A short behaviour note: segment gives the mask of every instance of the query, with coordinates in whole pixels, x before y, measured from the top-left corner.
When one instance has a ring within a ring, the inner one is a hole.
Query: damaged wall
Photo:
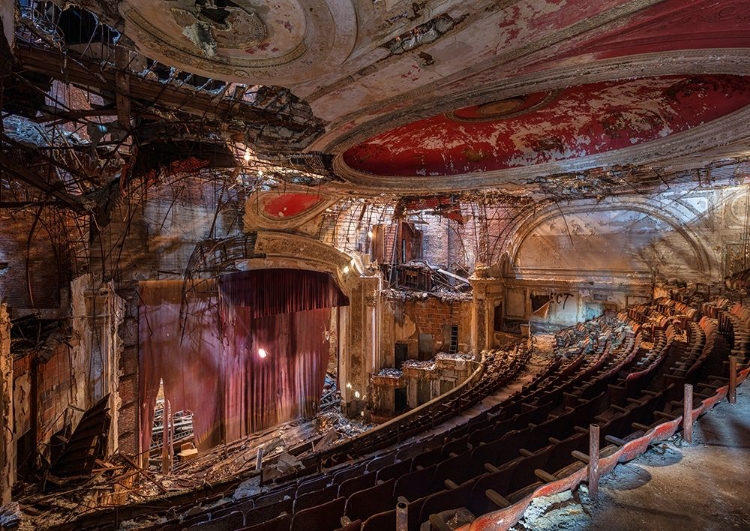
[[[512,263],[505,280],[508,286],[504,316],[510,323],[527,321],[546,296],[550,302],[548,312],[538,317],[537,321],[557,325],[568,325],[589,318],[608,307],[622,307],[650,293],[654,284],[672,279],[701,283],[715,283],[732,273],[748,267],[750,254],[746,241],[748,226],[747,209],[750,199],[746,186],[734,185],[721,187],[675,187],[662,193],[649,196],[624,196],[601,202],[587,200],[575,201],[541,210],[517,232],[510,252]]]
[[[22,352],[15,353],[13,386],[16,439],[20,458],[25,465],[34,465],[32,452],[35,445],[38,452],[48,457],[48,444],[53,435],[68,425],[75,427],[83,412],[111,392],[112,425],[107,450],[111,454],[117,447],[116,429],[117,425],[117,394],[119,378],[118,367],[121,346],[117,331],[123,315],[122,302],[113,292],[111,283],[99,285],[96,290],[91,275],[84,275],[71,282],[72,301],[70,312],[70,325],[57,328],[39,344]]]
[[[15,449],[13,427],[13,365],[10,350],[10,320],[5,303],[0,305],[0,451],[0,506],[10,502],[11,496],[11,490],[15,480],[16,454]]]
[[[113,279],[116,293],[124,302],[122,322],[117,331],[122,346],[117,368],[120,378],[118,384],[118,414],[115,422],[118,435],[117,443],[121,452],[136,456],[139,450],[138,432],[139,416],[138,358],[139,333],[138,308],[140,301],[137,290],[141,280],[180,279],[185,275],[190,257],[198,243],[209,238],[221,238],[236,234],[241,230],[242,202],[236,199],[236,191],[228,191],[216,174],[209,172],[205,175],[193,174],[172,174],[159,177],[158,181],[147,184],[134,181],[125,187],[125,193],[114,206],[111,221],[91,245],[94,274]]]
[[[419,299],[395,300],[381,295],[381,303],[384,310],[381,314],[381,331],[380,354],[383,367],[395,367],[395,352],[397,344],[406,345],[408,359],[429,360],[438,352],[448,352],[450,348],[452,327],[457,326],[457,347],[459,351],[468,351],[471,344],[471,299],[461,300],[442,300],[438,297],[428,296]]]
[[[44,223],[36,225],[35,234],[28,244],[29,236],[34,226],[34,214],[27,212],[2,210],[0,214],[0,225],[4,229],[0,234],[0,262],[8,265],[0,271],[0,299],[4,299],[13,310],[33,308],[42,309],[55,309],[60,307],[60,284],[62,277],[57,259],[58,253],[50,238],[49,233],[43,228]]]

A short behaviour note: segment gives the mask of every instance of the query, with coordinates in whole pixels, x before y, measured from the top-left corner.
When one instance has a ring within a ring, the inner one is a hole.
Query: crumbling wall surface
[[[737,180],[724,187],[675,186],[659,193],[639,196],[621,196],[603,201],[579,200],[541,210],[520,227],[514,236],[511,251],[512,270],[505,280],[508,287],[504,317],[510,320],[528,320],[532,314],[531,300],[548,298],[549,306],[534,318],[541,323],[567,326],[601,313],[605,308],[620,307],[649,294],[654,284],[676,279],[693,283],[717,283],[727,276],[750,266],[750,251],[746,241],[750,195],[748,188]]]
[[[687,281],[707,283],[720,281],[733,271],[746,267],[750,258],[745,239],[747,228],[747,208],[750,198],[746,185],[734,184],[721,187],[676,186],[657,194],[638,196],[624,196],[601,202],[589,200],[573,201],[561,207],[553,206],[537,213],[516,233],[511,254],[516,278],[524,279],[569,281],[594,280],[596,284],[626,284],[675,278]]]
[[[0,296],[12,309],[37,308],[51,309],[60,307],[60,269],[56,259],[57,254],[48,234],[37,226],[31,241],[27,242],[34,223],[34,214],[23,212],[10,212],[6,210],[0,213],[0,227],[4,227],[0,235],[0,263],[8,264],[0,272]]]
[[[119,377],[116,396],[117,418],[113,420],[113,433],[117,433],[117,444],[120,451],[132,455],[138,454],[138,428],[140,420],[138,401],[138,351],[139,307],[138,282],[145,280],[168,279],[182,279],[197,243],[210,238],[222,238],[240,233],[242,222],[241,202],[216,180],[205,180],[205,176],[180,174],[160,177],[158,182],[131,191],[114,206],[111,223],[104,227],[91,247],[93,268],[96,278],[113,278],[117,296],[122,300],[122,316],[117,316],[120,323],[117,332],[118,371]]]
[[[415,359],[419,357],[419,334],[432,335],[433,351],[428,354],[425,359],[431,358],[436,352],[448,352],[450,345],[452,324],[458,326],[458,350],[465,350],[469,348],[471,333],[471,301],[444,301],[437,297],[427,296],[423,299],[401,301],[385,300],[382,315],[383,338],[393,342],[382,347],[391,352],[381,352],[383,360],[393,360],[394,343],[407,342],[409,358]]]
[[[108,440],[108,454],[117,449],[118,433],[118,394],[122,345],[119,330],[124,318],[124,301],[115,293],[113,282],[97,283],[91,274],[77,277],[71,284],[71,296],[72,324],[74,345],[70,353],[72,382],[70,400],[71,405],[83,410],[87,409],[109,393],[112,419],[110,436]]]
[[[13,427],[13,364],[10,352],[10,319],[5,304],[0,304],[0,506],[10,502],[11,491],[15,478],[16,454]]]

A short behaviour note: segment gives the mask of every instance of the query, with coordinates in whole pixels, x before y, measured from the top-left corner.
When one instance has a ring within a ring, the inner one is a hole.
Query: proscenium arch
[[[558,217],[562,217],[566,214],[576,214],[615,211],[637,212],[657,219],[667,224],[687,242],[696,257],[699,272],[709,279],[714,271],[708,254],[705,240],[685,227],[677,217],[669,214],[665,214],[665,207],[661,205],[657,206],[645,203],[641,204],[629,202],[624,202],[610,205],[600,205],[588,203],[578,204],[568,206],[550,205],[519,227],[516,232],[509,247],[510,266],[514,271],[518,270],[517,262],[519,253],[525,241],[539,225]]]

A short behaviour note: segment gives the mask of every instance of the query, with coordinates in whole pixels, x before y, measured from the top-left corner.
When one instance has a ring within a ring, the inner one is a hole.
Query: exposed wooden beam
[[[29,171],[24,167],[19,166],[16,162],[11,159],[4,154],[0,153],[0,166],[6,171],[12,174],[20,180],[44,192],[57,199],[73,210],[80,212],[87,210],[84,205],[82,198],[71,195],[55,186],[51,185],[39,176]]]
[[[310,128],[310,124],[301,124],[279,117],[274,113],[255,108],[245,103],[240,104],[236,101],[226,98],[217,99],[216,94],[181,85],[159,81],[138,76],[128,71],[123,72],[129,81],[130,97],[143,103],[175,109],[185,113],[220,121],[237,120],[250,124],[285,127],[292,131],[304,131]],[[24,70],[41,74],[80,86],[95,92],[120,93],[116,76],[118,69],[85,57],[75,57],[63,54],[59,51],[18,43],[15,53]],[[120,81],[124,84],[124,78]]]

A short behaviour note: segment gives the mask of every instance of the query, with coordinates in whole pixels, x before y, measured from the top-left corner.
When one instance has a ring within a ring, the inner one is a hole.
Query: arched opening
[[[348,306],[349,302],[329,273],[297,269],[260,269],[227,274],[201,282],[187,291],[182,281],[142,281],[140,288],[141,303],[139,325],[140,357],[141,451],[150,448],[154,409],[159,393],[159,382],[163,381],[163,394],[170,402],[172,411],[193,411],[193,430],[196,446],[201,450],[232,441],[283,422],[301,417],[311,418],[318,410],[323,393],[330,352],[330,333],[335,307]]]

